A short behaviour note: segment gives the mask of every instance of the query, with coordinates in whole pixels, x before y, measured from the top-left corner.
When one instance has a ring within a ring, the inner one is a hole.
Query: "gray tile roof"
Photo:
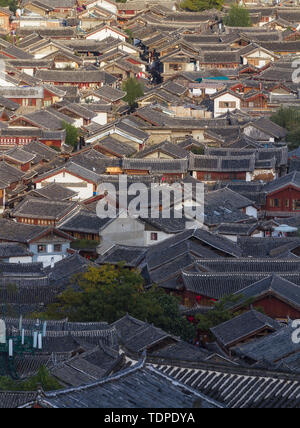
[[[238,193],[228,188],[225,188],[221,190],[216,190],[205,194],[205,204],[210,208],[218,209],[222,207],[226,208],[230,210],[239,209],[245,208],[253,205],[253,202],[249,199]]]
[[[190,269],[194,266],[197,259],[222,258],[226,255],[237,256],[241,253],[238,246],[227,239],[198,228],[197,230],[187,230],[149,248],[146,257],[147,265],[151,282],[158,283],[165,288],[182,288],[182,282],[180,282],[181,274],[183,270]]]
[[[51,369],[51,374],[57,378],[61,384],[65,385],[68,387],[77,387],[84,384],[88,384],[98,379],[105,377],[106,373],[113,370],[115,364],[117,359],[112,357],[101,348],[97,348],[82,355],[77,356]],[[96,365],[95,362],[101,358],[101,362]]]
[[[20,257],[24,257],[33,255],[25,248],[25,247],[19,244],[13,243],[5,243],[0,244],[0,258]]]
[[[160,159],[135,159],[132,158],[128,159],[123,159],[123,169],[128,170],[144,170],[149,171],[150,174],[172,174],[170,173],[177,174],[183,174],[187,173],[188,165],[188,161],[179,159],[179,160],[175,159],[170,160]]]
[[[74,30],[74,28],[69,27],[56,27],[52,28],[47,27],[45,28],[33,26],[29,27],[25,26],[24,26],[17,29],[17,34],[22,37],[27,36],[35,32],[39,35],[50,39],[54,39],[73,38],[76,34]],[[32,22],[32,26],[34,24],[34,22]]]
[[[4,56],[8,57],[7,56],[12,59],[33,59],[33,57],[32,55],[17,47],[11,44],[6,42],[6,44],[4,47],[1,40],[0,53],[1,53],[7,54]]]
[[[155,245],[154,247],[149,249],[147,255],[147,261],[148,267],[150,271],[155,270],[159,268],[163,268],[164,265],[174,261],[183,256],[190,254],[189,263],[196,258],[209,258],[220,257],[211,250],[200,246],[195,243],[187,241],[182,241],[176,242],[174,238],[169,238],[172,243],[168,246],[163,245],[163,242]],[[162,279],[164,276],[162,273]]]
[[[48,228],[39,226],[28,225],[20,223],[16,223],[9,220],[4,219],[0,219],[0,241],[5,242],[13,242],[28,243],[33,239],[37,237],[48,230]]]
[[[266,195],[263,190],[265,184],[258,182],[246,182],[241,181],[237,182],[218,182],[217,187],[223,188],[228,188],[250,200],[254,202],[257,206],[261,206],[265,205],[266,199]]]
[[[109,86],[103,86],[103,87],[97,90],[94,94],[108,101],[113,102],[123,99],[126,94],[126,92],[113,88]]]
[[[17,408],[30,402],[34,402],[37,396],[37,392],[9,392],[5,391],[5,392],[1,391],[0,394],[0,408],[4,409],[8,409]]]
[[[254,219],[250,217],[241,210],[239,208],[238,210],[230,208],[231,209],[221,206],[217,207],[210,207],[206,205],[204,213],[204,224],[210,228],[219,226],[230,223],[236,229],[238,224],[244,232],[247,227],[243,227],[243,222],[248,222]],[[248,228],[249,231],[249,225]]]
[[[153,230],[159,230],[171,234],[183,232],[186,228],[186,225],[188,221],[183,215],[181,218],[176,218],[176,211],[172,210],[166,213],[167,215],[164,216],[164,213],[160,213],[159,218],[146,217],[146,218],[141,217],[140,220],[148,224],[150,229],[153,227]]]
[[[187,91],[187,88],[184,86],[178,83],[174,82],[170,80],[165,83],[164,82],[163,88],[167,91],[175,95],[180,96],[184,95]]]
[[[278,66],[276,65],[271,67],[260,73],[257,77],[259,80],[271,82],[279,82],[288,83],[286,82],[292,83],[293,81],[292,74],[293,76],[293,69],[285,68],[280,65]]]
[[[244,257],[253,257],[256,259],[260,257],[264,258],[271,257],[278,257],[277,252],[281,253],[281,249],[287,246],[292,249],[294,249],[300,246],[300,238],[296,237],[283,238],[269,237],[267,239],[263,238],[247,237],[238,237],[238,244],[242,251]]]
[[[74,254],[54,264],[54,268],[49,267],[44,270],[49,275],[49,279],[52,284],[56,284],[67,285],[70,283],[70,279],[76,274],[86,272],[89,267],[93,265],[93,263],[88,261],[87,259],[82,257],[77,254]]]
[[[25,175],[25,173],[9,165],[5,162],[1,161],[3,162],[0,162],[0,181],[8,185],[19,182],[22,180]]]
[[[71,388],[64,390],[51,393],[45,393],[45,401],[51,406],[58,408],[79,408],[81,407],[90,408],[192,408],[195,401],[201,401],[203,408],[222,408],[220,404],[189,388],[177,382],[176,384],[169,378],[153,368],[146,368],[143,363],[138,363],[133,367],[108,378],[83,387]]]
[[[245,271],[243,270],[231,272],[224,269],[223,272],[208,272],[196,273],[182,272],[182,277],[185,289],[194,293],[218,300],[226,296],[233,294],[242,295],[248,286],[250,291],[252,284],[262,281],[269,277],[272,272],[268,272]],[[289,281],[296,284],[300,284],[300,275],[298,271],[293,273],[286,272],[280,273],[280,276]]]
[[[180,341],[169,345],[162,349],[155,351],[151,353],[152,356],[164,359],[171,359],[175,361],[204,361],[209,359],[212,355],[211,351],[204,348],[201,348],[190,345],[182,341]]]
[[[240,56],[238,51],[228,51],[222,50],[224,51],[214,51],[204,52],[204,53],[200,55],[200,63],[207,64],[227,64],[225,63],[234,64],[240,64],[241,62]]]
[[[197,368],[193,367],[187,363],[183,366],[170,361],[171,360],[157,361],[159,370],[169,375],[174,379],[198,389],[201,392],[210,396],[224,404],[229,408],[299,408],[300,403],[299,396],[299,377],[294,374],[281,373],[277,370],[269,371],[265,369],[233,367],[222,367],[215,365],[208,367],[199,364]],[[283,348],[284,344],[279,346]]]
[[[9,98],[17,99],[22,98],[39,99],[43,99],[44,97],[44,91],[43,87],[27,87],[23,88],[15,87],[1,87],[0,90],[0,94],[2,97]]]
[[[151,351],[152,348],[156,348],[167,340],[169,344],[170,343],[176,343],[179,339],[156,327],[145,322],[142,327],[137,330],[128,338],[124,342],[124,346],[129,350],[136,353],[140,353],[146,350]],[[118,331],[118,324],[114,324],[117,329]]]
[[[73,71],[62,71],[50,70],[52,71],[44,70],[38,70],[36,74],[37,78],[44,82],[57,83],[83,83],[99,83],[110,85],[116,82],[117,79],[109,73],[102,71],[79,71],[81,70]]]
[[[117,122],[116,127],[120,130],[125,132],[126,133],[143,141],[147,140],[149,137],[149,135],[147,133],[135,126],[130,122],[126,119],[122,119],[118,124]]]
[[[157,284],[161,287],[168,289],[174,289],[181,288],[181,284],[179,282],[180,275],[182,270],[191,268],[195,262],[195,257],[188,252],[186,252],[175,259],[171,260],[167,263],[162,264],[160,268],[150,271],[150,279],[152,283]]]
[[[164,241],[161,246],[166,248],[187,240],[192,240],[195,242],[199,241],[200,246],[202,241],[205,247],[209,246],[212,251],[216,250],[226,253],[235,257],[237,257],[242,254],[239,246],[229,241],[225,238],[219,237],[203,229],[197,229],[195,230],[187,230],[182,233],[177,235],[169,240]]]
[[[65,171],[76,174],[77,175],[84,180],[88,180],[92,182],[97,184],[101,182],[100,173],[105,173],[106,167],[104,163],[103,164],[90,161],[90,165],[88,160],[74,157],[70,161],[62,166],[46,172],[38,176],[37,180],[41,181],[46,178],[50,175],[56,172]],[[90,170],[93,168],[97,169],[96,171]]]
[[[125,262],[125,266],[130,267],[135,267],[135,268],[140,266],[145,257],[146,252],[146,248],[140,247],[129,247],[118,245],[114,245],[111,249],[103,255],[99,257],[96,261],[97,264],[109,264],[116,265],[120,263]]]
[[[12,149],[5,152],[4,151],[3,157],[9,160],[13,160],[17,162],[18,163],[25,164],[34,161],[36,155],[17,147],[16,147]]]
[[[97,116],[97,114],[90,109],[89,109],[88,105],[86,105],[71,103],[73,104],[68,104],[63,106],[58,110],[61,112],[67,112],[79,117],[87,120],[91,120]]]
[[[274,272],[279,273],[295,273],[300,272],[300,260],[288,260],[260,258],[255,258],[243,258],[212,260],[199,260],[198,264],[201,269],[201,271],[213,273],[213,272],[218,273],[226,272],[231,273],[251,273],[264,273],[268,276]]]
[[[190,158],[190,162],[189,169],[192,171],[203,171],[226,172],[236,172],[240,171],[247,172],[253,172],[255,167],[255,155],[245,156],[222,156],[224,157],[215,156],[195,155],[191,154]]]
[[[221,223],[214,231],[215,233],[223,235],[246,236],[251,236],[258,228],[258,223],[249,224],[245,223]]]
[[[35,154],[43,160],[50,161],[56,158],[58,155],[56,151],[50,148],[44,144],[37,142],[32,142],[25,146],[24,146],[23,150],[28,152],[31,153]],[[46,130],[44,133],[45,134]]]
[[[111,136],[108,136],[96,144],[96,150],[98,146],[98,148],[106,150],[111,153],[122,157],[127,156],[131,156],[136,153],[135,149],[129,145],[120,141],[119,141]]]
[[[269,317],[261,313],[254,310],[251,310],[236,317],[231,320],[221,324],[211,329],[211,331],[217,340],[222,346],[227,347],[231,347],[232,345],[242,341],[266,329],[272,332],[276,331],[284,327],[281,324]]]
[[[264,188],[264,192],[268,194],[270,194],[285,187],[290,185],[291,186],[298,188],[300,188],[300,172],[296,171],[294,171],[284,176],[279,178],[267,184]]]
[[[65,218],[58,224],[58,228],[66,232],[78,232],[99,235],[100,230],[103,226],[109,219],[101,219],[95,214],[91,212],[86,209],[81,209],[72,213]]]
[[[236,305],[239,305],[246,300],[250,298],[257,299],[265,295],[273,295],[286,302],[292,306],[298,309],[300,308],[300,287],[292,282],[292,280],[290,281],[286,278],[282,277],[277,274],[273,274],[273,275],[259,281],[239,291],[242,296],[242,300]]]
[[[137,158],[145,158],[153,153],[158,152],[163,153],[175,159],[182,159],[187,158],[188,154],[188,152],[183,148],[176,144],[166,141],[161,143],[147,147],[136,155]]]
[[[52,109],[47,111],[43,110],[23,115],[23,117],[33,124],[33,125],[46,130],[63,130],[63,122],[68,122],[66,123],[74,124],[74,120],[67,116],[64,115]]]
[[[34,195],[50,200],[57,200],[62,201],[69,200],[73,197],[77,195],[77,193],[57,183],[51,183],[40,189],[36,189],[33,191]]]
[[[265,132],[269,133],[272,136],[276,138],[281,140],[287,136],[287,130],[278,125],[269,119],[265,117],[264,117],[252,122],[253,123],[251,124]]]
[[[73,202],[68,202],[57,200],[49,200],[42,198],[37,198],[27,197],[14,209],[13,214],[16,217],[23,217],[35,219],[39,219],[60,220],[63,218],[77,207],[77,204]]]
[[[294,330],[291,326],[287,326],[270,335],[250,343],[238,346],[232,350],[241,357],[246,358],[254,362],[261,362],[265,361],[272,365],[279,362],[289,355],[299,353],[300,349],[299,344],[295,344],[291,339]]]
[[[285,147],[276,148],[272,148],[242,149],[220,148],[213,148],[209,147],[205,149],[205,154],[212,156],[241,156],[246,155],[246,156],[250,155],[255,154],[256,158],[256,168],[258,163],[258,162],[269,161],[273,161],[275,157],[277,167],[284,165],[287,165],[288,159],[288,149],[285,145]]]

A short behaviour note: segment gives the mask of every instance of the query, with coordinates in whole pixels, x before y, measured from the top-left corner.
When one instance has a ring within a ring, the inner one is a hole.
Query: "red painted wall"
[[[8,98],[12,101],[19,104],[19,105],[23,106],[23,100],[27,100],[28,102],[28,106],[36,106],[36,101],[38,100],[34,99],[20,98]]]
[[[287,188],[282,189],[267,196],[265,210],[267,211],[271,211],[275,213],[277,212],[298,213],[300,214],[300,210],[293,210],[293,200],[300,200],[300,190],[294,188],[291,186]],[[274,199],[278,199],[279,206],[277,207],[272,206],[272,200],[276,200]],[[286,201],[289,201],[289,205],[287,207]]]
[[[300,319],[300,309],[298,310],[293,308],[287,304],[279,300],[273,296],[266,296],[266,297],[254,303],[253,307],[263,307],[265,314],[273,318],[285,318],[289,317],[292,319]]]
[[[235,172],[230,173],[216,172],[197,172],[197,179],[203,181],[214,181],[233,180],[231,179],[237,180],[241,180],[245,181],[246,179],[246,172],[241,172],[233,173]],[[211,178],[209,179],[206,177],[210,176]]]

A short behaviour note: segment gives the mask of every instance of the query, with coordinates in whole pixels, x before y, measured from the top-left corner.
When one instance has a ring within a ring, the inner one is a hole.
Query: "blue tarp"
[[[229,80],[229,78],[225,76],[219,76],[215,77],[211,77],[206,79],[209,80],[223,80],[221,81],[225,80]]]
[[[222,81],[226,80],[227,82],[229,79],[229,78],[225,76],[216,76],[218,77],[213,77],[199,78],[194,81],[201,83],[204,80],[218,80]]]

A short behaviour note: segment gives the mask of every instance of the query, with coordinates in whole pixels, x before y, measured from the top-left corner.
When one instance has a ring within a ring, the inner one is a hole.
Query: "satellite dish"
[[[6,325],[4,321],[5,320],[0,320],[0,344],[6,344]]]

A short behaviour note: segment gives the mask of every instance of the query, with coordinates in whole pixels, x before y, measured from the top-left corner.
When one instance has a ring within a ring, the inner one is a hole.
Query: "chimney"
[[[6,325],[4,320],[0,320],[0,344],[6,344]]]

